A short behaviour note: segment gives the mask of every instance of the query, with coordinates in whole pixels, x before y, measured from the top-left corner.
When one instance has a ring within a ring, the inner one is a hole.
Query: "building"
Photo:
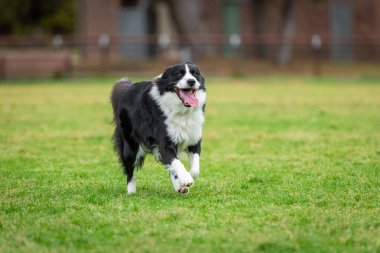
[[[247,57],[277,60],[286,63],[295,58],[303,59],[310,56],[313,51],[311,45],[311,39],[315,34],[316,42],[322,42],[321,55],[327,59],[340,60],[380,60],[380,0],[309,0],[210,0],[206,1],[192,0],[79,0],[78,20],[79,24],[78,34],[85,42],[81,49],[83,58],[89,60],[100,56],[101,52],[108,52],[112,60],[132,60],[153,57],[177,57],[181,58],[204,57]]]

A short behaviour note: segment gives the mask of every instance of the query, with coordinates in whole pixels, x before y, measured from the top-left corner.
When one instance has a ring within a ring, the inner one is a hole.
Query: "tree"
[[[0,0],[0,35],[28,35],[37,33],[48,34],[73,34],[75,31],[75,7],[75,0],[11,0],[13,1],[6,0]]]

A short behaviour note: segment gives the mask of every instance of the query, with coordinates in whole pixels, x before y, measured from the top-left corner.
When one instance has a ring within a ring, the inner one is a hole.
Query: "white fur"
[[[181,186],[179,180],[178,181],[178,176],[173,173],[174,172],[169,172],[171,180],[172,180],[173,188],[174,186],[175,191],[179,192],[181,190]]]
[[[199,102],[198,106],[194,107],[187,107],[183,106],[182,102],[174,92],[166,92],[162,95],[160,95],[158,88],[155,84],[150,91],[151,96],[155,99],[166,117],[165,122],[169,136],[173,142],[179,146],[179,151],[182,151],[186,147],[197,144],[197,142],[202,138],[202,126],[204,121],[204,117],[202,109],[206,99],[206,93],[202,90],[197,90],[196,95]]]
[[[129,82],[130,81],[127,77],[123,77],[125,78],[121,78],[118,82],[117,80],[118,84],[120,82]]]
[[[158,81],[156,80],[158,80],[162,77],[162,73],[152,79],[153,84],[154,83]]]
[[[145,151],[144,147],[141,145],[140,145],[138,150],[134,164],[134,166],[135,166],[139,165],[137,164],[140,160],[143,156],[144,157],[146,152]]]
[[[189,153],[190,169],[190,173],[191,175],[194,179],[198,177],[200,173],[200,163],[199,154]]]
[[[198,81],[190,72],[190,70],[187,64],[185,64],[186,72],[185,74],[180,81],[179,80],[176,86],[181,89],[189,88],[187,82],[190,78],[191,79],[195,80],[195,83],[194,88],[197,89],[200,87],[200,83]]]
[[[194,182],[193,178],[191,177],[190,173],[187,172],[184,166],[180,160],[176,159],[174,159],[168,168],[169,173],[170,173],[175,190],[177,191],[180,189],[177,187],[186,187],[191,186]],[[176,175],[177,177],[178,182],[174,180],[173,182],[173,179]]]
[[[133,176],[130,182],[128,182],[127,186],[127,190],[128,194],[131,194],[136,192],[136,183],[135,176]]]
[[[159,161],[161,158],[161,154],[160,154],[158,146],[154,146],[152,150],[147,149],[144,145],[139,145],[139,148],[136,157],[135,164],[134,164],[135,166],[138,165],[137,163],[140,159],[141,158],[146,156],[146,154],[152,154],[155,158],[155,159]]]
[[[161,160],[161,155],[159,149],[159,147],[157,146],[155,146],[152,151],[153,156],[154,156],[157,161]]]

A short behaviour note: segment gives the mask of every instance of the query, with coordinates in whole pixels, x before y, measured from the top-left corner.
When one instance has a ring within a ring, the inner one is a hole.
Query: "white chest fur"
[[[202,127],[204,119],[202,110],[189,111],[189,112],[185,114],[173,114],[168,117],[165,122],[167,126],[167,130],[170,137],[173,142],[179,145],[180,149],[184,148],[190,145],[194,145],[201,139],[202,135]]]
[[[204,115],[202,110],[206,97],[204,90],[199,90],[196,95],[200,103],[198,107],[187,107],[183,106],[181,101],[178,99],[177,95],[171,92],[168,92],[162,95],[159,94],[158,88],[154,86],[151,91],[151,95],[158,103],[166,118],[165,122],[168,134],[172,141],[179,146],[179,152],[190,145],[194,145],[202,138],[202,127],[204,120]]]

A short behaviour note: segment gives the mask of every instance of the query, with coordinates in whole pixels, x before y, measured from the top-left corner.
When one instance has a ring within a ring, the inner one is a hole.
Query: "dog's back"
[[[117,117],[116,116],[118,107],[120,100],[127,89],[129,87],[133,84],[132,83],[127,77],[123,77],[125,78],[120,79],[113,87],[111,95],[111,101],[113,109],[114,116],[114,120],[115,122],[117,121]]]

